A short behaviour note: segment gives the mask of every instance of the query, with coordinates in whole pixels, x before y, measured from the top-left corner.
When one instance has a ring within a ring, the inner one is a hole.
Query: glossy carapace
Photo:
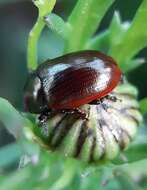
[[[114,60],[110,57],[104,54],[97,51],[87,50],[86,51],[76,52],[65,55],[45,62],[38,67],[29,77],[26,83],[25,88],[25,92],[24,96],[25,106],[28,111],[34,113],[41,113],[44,109],[55,110],[70,109],[77,108],[82,105],[92,102],[94,100],[99,100],[107,95],[116,87],[120,80],[121,76],[121,72],[118,66]]]

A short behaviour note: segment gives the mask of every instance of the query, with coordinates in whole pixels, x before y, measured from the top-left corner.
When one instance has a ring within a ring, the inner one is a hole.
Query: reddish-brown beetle
[[[72,53],[47,61],[39,66],[36,71],[32,73],[29,77],[25,86],[25,92],[24,99],[26,108],[29,112],[36,113],[44,113],[48,111],[69,111],[70,113],[75,112],[79,112],[77,108],[82,105],[101,99],[109,94],[116,87],[120,80],[121,76],[121,72],[118,66],[112,58],[104,54],[97,51],[87,50],[84,51]]]

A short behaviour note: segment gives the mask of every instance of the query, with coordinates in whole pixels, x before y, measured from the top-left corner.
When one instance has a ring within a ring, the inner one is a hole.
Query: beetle
[[[118,84],[121,78],[121,71],[116,63],[113,58],[102,53],[98,51],[90,50],[84,50],[86,51],[73,52],[51,60],[47,60],[47,61],[39,65],[35,71],[30,74],[24,88],[24,102],[26,110],[32,113],[41,114],[40,120],[47,116],[49,112],[54,111],[58,112],[75,113],[85,120],[87,114],[80,111],[79,107],[85,104],[96,103],[100,101],[105,97],[107,97]]]

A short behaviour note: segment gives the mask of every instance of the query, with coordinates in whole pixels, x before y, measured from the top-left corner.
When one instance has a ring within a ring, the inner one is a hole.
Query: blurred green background
[[[15,108],[19,110],[23,110],[23,88],[27,75],[26,60],[27,40],[28,34],[30,30],[35,22],[37,17],[37,9],[30,0],[0,0],[0,96],[5,98],[9,100]],[[38,52],[39,58],[39,63],[49,58],[53,58],[62,54],[62,50],[64,45],[62,39],[48,30],[44,30],[43,34],[40,39]],[[115,9],[119,11],[123,21],[128,21],[132,19],[137,9],[142,1],[140,0],[126,0],[128,1],[117,0],[105,16],[101,24],[100,28],[98,32],[103,31],[109,24]],[[139,90],[139,98],[147,97],[147,65],[146,63],[141,66],[130,73],[128,75],[130,82],[137,86]],[[73,7],[77,0],[57,0],[57,3],[55,7],[54,12],[66,19]],[[0,127],[0,146],[8,143],[14,140],[13,137],[8,134],[4,128],[5,127]],[[147,57],[147,49],[145,49],[136,56],[142,57]]]

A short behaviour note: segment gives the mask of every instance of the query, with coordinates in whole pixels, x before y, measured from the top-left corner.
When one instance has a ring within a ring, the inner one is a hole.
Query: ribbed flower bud
[[[41,133],[41,140],[45,147],[51,150],[60,152],[66,156],[75,157],[84,161],[89,162],[97,162],[104,159],[107,160],[111,160],[115,158],[121,150],[123,150],[128,147],[128,146],[133,139],[136,134],[139,125],[142,120],[142,117],[139,111],[139,106],[137,100],[136,101],[137,92],[135,88],[129,84],[124,84],[118,86],[113,92],[113,96],[115,96],[117,100],[115,101],[105,98],[102,103],[95,105],[86,104],[80,108],[88,114],[88,120],[79,119],[72,115],[66,113],[52,114],[49,117],[46,133],[43,127],[39,129]]]

